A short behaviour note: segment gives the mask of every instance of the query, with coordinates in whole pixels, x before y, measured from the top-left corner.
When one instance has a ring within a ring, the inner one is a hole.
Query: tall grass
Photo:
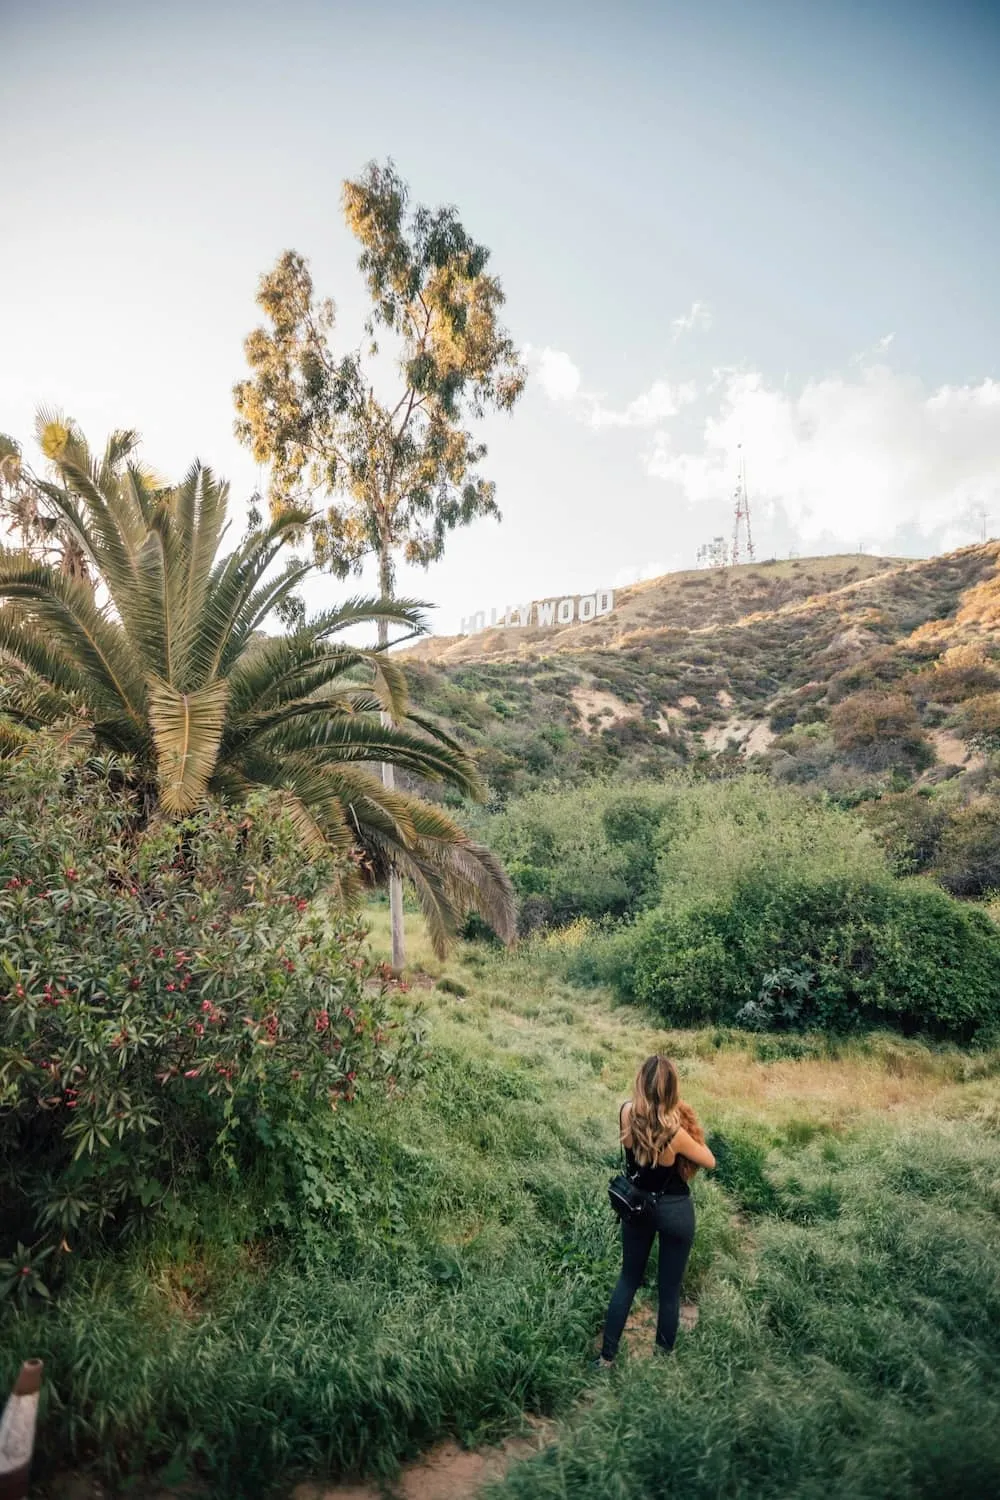
[[[187,1205],[159,1235],[79,1269],[58,1307],[0,1314],[0,1378],[29,1353],[48,1363],[39,1468],[90,1463],[118,1481],[165,1466],[204,1475],[216,1495],[259,1495],[303,1476],[392,1475],[399,1463],[445,1435],[473,1443],[514,1428],[525,1411],[562,1415],[560,1439],[536,1461],[509,1474],[506,1496],[844,1496],[988,1495],[1000,1476],[995,1436],[998,1287],[995,1242],[1000,1156],[999,1056],[880,1037],[849,1041],[657,1029],[638,1008],[612,1009],[605,994],[574,989],[528,957],[465,948],[441,966],[422,948],[415,927],[413,989],[427,1011],[431,1054],[426,1082],[408,1098],[317,1121],[298,1198],[272,1176],[264,1151],[258,1180]],[[615,1113],[639,1057],[657,1048],[677,1055],[685,1089],[715,1141],[720,1171],[695,1181],[699,1228],[685,1292],[699,1301],[701,1320],[670,1362],[626,1361],[605,1390],[587,1391],[588,1362],[617,1269],[617,1239],[603,1189],[616,1154]]]
[[[547,1453],[518,1467],[492,1493],[496,1500],[679,1494],[690,1500],[722,1496],[863,1500],[990,1496],[1000,1488],[1000,1264],[995,1253],[1000,1149],[997,1137],[976,1138],[963,1127],[927,1125],[897,1135],[886,1129],[846,1142],[824,1132],[805,1144],[767,1153],[746,1136],[728,1140],[719,1161],[729,1194],[751,1218],[751,1237],[741,1254],[718,1263],[695,1332],[681,1342],[672,1360],[623,1368],[582,1418],[571,1419]]]

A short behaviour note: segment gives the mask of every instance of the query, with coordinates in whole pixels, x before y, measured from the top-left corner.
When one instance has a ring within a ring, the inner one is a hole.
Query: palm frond
[[[149,680],[149,715],[157,758],[161,801],[166,810],[173,813],[189,812],[203,800],[214,769],[225,722],[228,686],[224,680],[218,680],[195,692],[182,693],[167,682],[155,677]]]
[[[145,719],[145,688],[121,627],[96,606],[90,587],[21,552],[0,551],[0,599],[22,602],[30,607],[31,619],[41,631],[48,632],[66,655],[112,700],[141,725]]]
[[[276,518],[266,530],[250,537],[232,554],[214,567],[210,575],[205,604],[192,637],[189,651],[192,667],[207,681],[221,673],[226,650],[233,632],[239,629],[242,614],[283,547],[308,517],[306,513],[289,511]]]
[[[0,649],[62,693],[85,693],[89,680],[68,655],[32,625],[31,619],[15,606],[8,604],[0,609]]]
[[[358,715],[347,719],[331,716],[308,718],[282,726],[280,736],[283,753],[310,754],[321,762],[389,762],[418,776],[435,781],[446,781],[472,797],[480,793],[480,782],[471,761],[463,754],[405,730],[382,723],[379,718]]]

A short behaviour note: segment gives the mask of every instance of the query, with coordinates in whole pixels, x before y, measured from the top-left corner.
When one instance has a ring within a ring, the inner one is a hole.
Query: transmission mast
[[[750,509],[746,485],[745,464],[741,443],[738,447],[739,456],[737,485],[734,494],[735,507],[733,539],[731,553],[731,565],[737,565],[741,562],[744,549],[748,561],[752,562],[756,559],[752,537]]]

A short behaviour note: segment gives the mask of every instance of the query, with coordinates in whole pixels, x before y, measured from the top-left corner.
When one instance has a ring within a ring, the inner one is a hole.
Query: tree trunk
[[[401,975],[405,962],[405,945],[402,880],[397,870],[392,867],[389,874],[389,890],[391,937],[391,969],[396,976]],[[383,547],[380,556],[380,587],[383,598],[392,598],[392,579],[388,549]],[[394,766],[384,762],[381,768],[383,785],[391,791],[395,787]],[[379,645],[385,646],[388,640],[388,621],[379,621],[378,630]],[[383,723],[387,725],[391,722],[389,714],[382,712]]]

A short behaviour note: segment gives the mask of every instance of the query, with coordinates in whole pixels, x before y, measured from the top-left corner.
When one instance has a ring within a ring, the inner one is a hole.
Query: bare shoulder
[[[630,1100],[626,1100],[622,1105],[619,1112],[620,1128],[623,1140],[627,1141],[630,1134],[630,1127],[632,1111],[632,1105]]]

